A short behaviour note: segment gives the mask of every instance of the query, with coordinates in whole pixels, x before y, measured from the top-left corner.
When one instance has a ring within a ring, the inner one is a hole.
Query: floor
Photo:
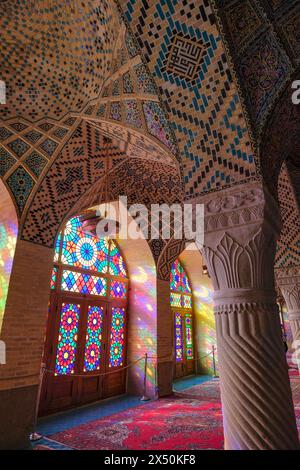
[[[138,397],[124,395],[124,396],[107,399],[94,404],[71,410],[46,417],[40,418],[38,421],[36,431],[43,438],[31,443],[33,448],[38,447],[46,446],[56,450],[73,450],[68,447],[47,437],[82,424],[88,423],[111,415],[120,412],[139,406],[143,404]],[[210,380],[213,378],[207,374],[202,376],[192,376],[183,378],[175,381],[173,387],[173,391],[181,391]]]
[[[141,402],[138,397],[126,396],[118,397],[49,417],[40,419],[36,431],[44,436],[32,445],[37,450],[85,450],[89,449],[98,450],[181,450],[210,449],[218,450],[223,449],[224,443],[219,379],[208,376],[192,376],[175,381],[172,388],[175,392],[173,396],[145,402]],[[300,376],[289,371],[293,395],[298,429],[300,438]]]

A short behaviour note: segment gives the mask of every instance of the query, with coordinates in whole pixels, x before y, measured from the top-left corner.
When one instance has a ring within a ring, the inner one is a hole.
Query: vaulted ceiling
[[[0,8],[0,70],[7,87],[7,105],[0,105],[0,174],[12,195],[23,227],[23,237],[37,241],[44,229],[55,232],[57,223],[88,187],[102,177],[111,165],[128,167],[130,175],[134,164],[144,168],[150,161],[154,168],[152,183],[155,188],[165,170],[178,175],[180,199],[191,199],[202,194],[260,178],[260,167],[268,187],[276,194],[276,180],[281,170],[282,161],[289,156],[289,161],[280,179],[282,186],[299,180],[297,165],[298,148],[295,144],[300,122],[300,108],[291,107],[289,85],[299,66],[299,3],[295,0],[203,0],[199,1],[131,0],[90,0],[86,2],[49,0],[1,0]],[[296,261],[295,254],[285,259]],[[281,116],[276,110],[286,110]]]

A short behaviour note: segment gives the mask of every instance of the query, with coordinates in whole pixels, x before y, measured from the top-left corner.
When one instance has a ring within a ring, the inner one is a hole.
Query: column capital
[[[263,222],[268,223],[275,233],[279,235],[281,228],[280,210],[277,202],[262,184],[258,182],[253,182],[233,187],[197,198],[194,202],[205,204],[205,234],[214,233],[220,231],[229,230],[236,227],[254,225]]]
[[[285,268],[276,270],[276,282],[280,289],[287,305],[290,320],[300,320],[300,266],[294,266],[296,267]]]

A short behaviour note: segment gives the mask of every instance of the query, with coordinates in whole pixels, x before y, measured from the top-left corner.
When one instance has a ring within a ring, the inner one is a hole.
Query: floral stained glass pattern
[[[76,217],[67,222],[64,232],[61,260],[63,264],[93,271],[100,273],[106,273],[108,265],[108,240],[104,238],[100,239],[91,235],[84,233],[82,227],[79,217]]]
[[[124,260],[116,243],[108,238],[99,238],[85,231],[80,217],[74,217],[68,221],[57,238],[54,257],[55,263],[52,274],[51,283],[51,290],[71,293],[75,299],[77,294],[87,296],[107,297],[111,299],[126,300],[128,287],[127,273]],[[106,325],[107,320],[102,306],[87,304],[93,302],[91,297],[88,302],[84,302],[81,307],[75,303],[63,303],[62,308],[58,334],[59,338],[55,362],[55,375],[74,374],[75,369],[87,373],[99,370],[104,359],[103,350],[107,344],[110,353],[106,356],[109,367],[116,367],[124,364],[124,344],[125,308],[112,307],[111,325]]]
[[[111,297],[116,298],[125,299],[127,295],[127,290],[125,282],[115,280],[111,280],[111,282],[110,293]]]
[[[175,353],[176,361],[180,363],[183,359],[183,338],[182,317],[180,313],[176,311],[175,316]]]
[[[58,341],[55,369],[55,375],[60,375],[73,374],[74,372],[75,360],[77,344],[78,328],[80,309],[80,305],[68,303],[63,303],[62,305],[61,312]]]
[[[81,294],[87,294],[101,296],[105,296],[107,288],[107,282],[106,278],[98,277],[78,272],[66,270],[63,270],[62,275],[61,289],[64,291],[75,292]]]
[[[103,307],[95,306],[89,306],[87,314],[87,324],[86,339],[84,361],[84,372],[89,372],[101,369],[100,368],[101,354],[102,339],[103,329]]]
[[[124,346],[125,324],[125,308],[117,308],[113,307],[112,310],[111,324],[110,343],[110,348],[109,367],[118,367],[123,365],[124,353]]]

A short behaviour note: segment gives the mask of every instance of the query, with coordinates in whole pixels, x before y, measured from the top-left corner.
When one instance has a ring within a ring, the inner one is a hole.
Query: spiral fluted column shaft
[[[205,235],[203,253],[214,288],[214,304],[217,334],[217,343],[225,442],[225,448],[234,450],[297,449],[299,444],[287,364],[284,351],[279,314],[276,299],[274,276],[274,264],[276,249],[276,242],[280,230],[278,205],[259,183],[229,190],[212,198],[203,199],[205,206]]]
[[[220,372],[225,444],[226,449],[242,450],[292,449],[298,448],[298,442],[294,411],[281,334],[280,325],[276,304],[270,304],[248,303],[250,304],[220,305],[215,309],[218,351]]]
[[[290,317],[291,333],[292,332],[293,341],[299,341],[300,343],[300,310],[299,312],[295,312],[293,316],[292,314]]]
[[[292,337],[293,362],[297,364],[300,372],[300,267],[292,267],[294,268],[281,269],[276,273],[277,283],[280,288],[286,304],[288,312],[288,318],[290,322]]]

